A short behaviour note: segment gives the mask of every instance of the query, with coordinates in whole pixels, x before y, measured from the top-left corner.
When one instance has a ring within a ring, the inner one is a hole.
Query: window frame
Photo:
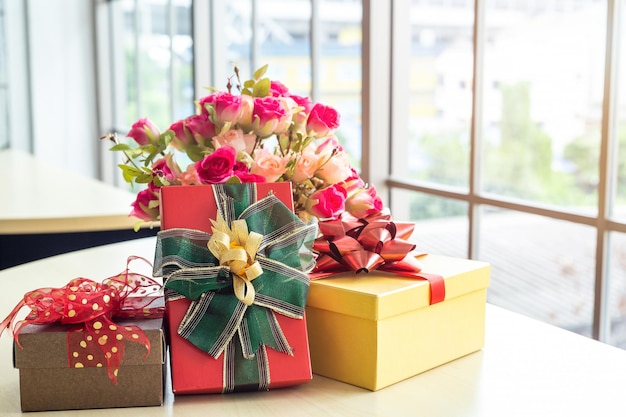
[[[616,120],[618,59],[617,40],[621,23],[621,0],[607,0],[607,31],[606,35],[603,111],[599,165],[598,204],[598,215],[592,216],[549,206],[490,194],[481,191],[481,130],[485,27],[485,16],[486,0],[474,0],[473,64],[472,113],[471,121],[469,190],[465,190],[389,175],[385,182],[389,190],[397,188],[468,203],[468,258],[480,259],[479,237],[480,233],[481,208],[488,206],[590,226],[596,229],[596,243],[592,335],[594,339],[610,343],[610,321],[608,306],[610,232],[626,233],[626,224],[612,219],[610,210],[615,191],[617,149]],[[402,23],[402,17],[408,14],[409,0],[391,0],[393,13],[391,50],[402,51],[400,43],[407,28]],[[391,103],[392,113],[401,113],[403,99],[398,97],[406,94],[399,86],[404,77],[392,77],[392,94]],[[403,124],[404,120],[397,120],[391,129],[390,144],[393,153],[393,140],[403,134],[397,126]],[[390,65],[394,67],[402,67],[402,53],[393,53],[394,59]],[[394,213],[394,205],[401,210],[398,202],[391,201],[391,209]],[[382,65],[379,61],[372,65]]]

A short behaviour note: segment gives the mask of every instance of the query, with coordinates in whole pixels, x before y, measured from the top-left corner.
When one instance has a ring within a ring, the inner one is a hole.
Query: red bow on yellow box
[[[150,349],[150,340],[139,326],[122,326],[115,323],[113,318],[163,318],[164,308],[161,303],[155,303],[162,295],[162,285],[151,278],[129,271],[128,264],[126,270],[116,276],[106,279],[101,283],[85,278],[75,278],[62,288],[41,288],[28,292],[5,319],[0,324],[0,335],[7,329],[11,330],[16,341],[21,348],[18,337],[21,329],[28,324],[46,324],[57,323],[75,325],[67,334],[68,367],[79,368],[102,362],[93,358],[102,358],[106,363],[110,380],[117,384],[117,373],[122,360],[126,341],[139,343],[146,347],[148,356]],[[31,309],[27,317],[16,322],[18,313],[24,306]],[[128,263],[135,259],[146,260],[138,257],[129,257]],[[77,332],[82,333],[82,337],[70,337]]]
[[[339,272],[352,271],[356,273],[378,270],[389,272],[409,277],[425,279],[429,281],[431,288],[431,298],[430,305],[445,300],[445,286],[443,277],[436,274],[421,273],[422,266],[416,257],[420,254],[415,251],[416,245],[408,241],[413,232],[415,224],[407,222],[393,222],[388,210],[384,210],[378,213],[362,218],[357,218],[346,212],[338,219],[319,223],[319,229],[323,236],[316,239],[313,249],[318,255],[316,267],[311,275],[311,279],[319,279]]]

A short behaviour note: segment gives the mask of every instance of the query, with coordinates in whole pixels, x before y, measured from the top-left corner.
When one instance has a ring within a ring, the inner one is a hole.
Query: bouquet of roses
[[[159,193],[162,186],[211,184],[231,182],[292,182],[295,213],[306,223],[314,217],[323,220],[337,219],[345,211],[359,218],[381,211],[382,203],[373,186],[368,186],[350,165],[347,155],[334,134],[339,125],[339,115],[335,109],[320,103],[313,103],[309,98],[291,94],[283,84],[265,77],[267,65],[254,72],[253,79],[241,83],[239,72],[235,66],[237,95],[231,92],[233,86],[229,78],[226,91],[214,91],[196,102],[196,114],[175,122],[163,133],[146,117],[135,122],[127,136],[132,139],[130,144],[119,142],[115,133],[104,136],[116,143],[110,150],[124,152],[126,159],[120,166],[125,180],[131,184],[145,184],[146,188],[138,192],[130,214],[140,220],[136,228],[143,222],[159,220]],[[189,162],[183,169],[176,159],[185,159]]]

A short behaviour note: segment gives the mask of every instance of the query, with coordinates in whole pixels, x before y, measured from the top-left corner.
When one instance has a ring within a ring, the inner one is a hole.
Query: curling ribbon
[[[154,276],[164,276],[167,300],[172,301],[183,297],[192,301],[177,330],[179,335],[216,359],[223,354],[225,363],[224,391],[228,392],[239,383],[249,383],[252,378],[247,368],[259,373],[259,389],[265,389],[269,380],[266,347],[293,356],[293,351],[274,314],[302,320],[309,286],[309,274],[314,264],[311,248],[317,231],[316,224],[305,224],[273,194],[257,200],[254,184],[212,184],[218,211],[217,220],[213,221],[213,234],[198,230],[178,228],[163,230],[157,234]]]
[[[431,290],[430,305],[445,300],[445,283],[442,275],[422,273],[422,264],[417,260],[416,245],[408,241],[414,229],[414,223],[392,221],[388,209],[363,218],[358,218],[346,212],[341,215],[339,219],[320,222],[319,227],[322,236],[316,239],[312,249],[318,254],[316,267],[311,275],[311,279],[319,279],[339,272],[352,271],[358,273],[379,270],[410,277],[425,279],[429,282]]]
[[[145,357],[150,354],[150,340],[138,326],[118,326],[112,319],[117,318],[163,318],[164,306],[156,302],[161,294],[162,287],[160,283],[143,275],[131,272],[128,265],[134,260],[139,259],[151,264],[141,257],[128,257],[126,270],[115,276],[106,279],[101,283],[85,278],[75,278],[62,288],[42,288],[26,293],[23,298],[12,311],[0,324],[0,335],[7,329],[11,330],[19,347],[19,334],[25,325],[58,323],[76,326],[67,332],[68,366],[78,368],[102,365],[102,361],[106,361],[109,379],[116,385],[118,369],[123,358],[126,341],[142,344],[147,350]],[[16,321],[18,312],[24,307],[29,307],[31,311],[23,320]],[[76,337],[76,333],[82,333],[81,337]],[[82,360],[88,357],[92,360]]]

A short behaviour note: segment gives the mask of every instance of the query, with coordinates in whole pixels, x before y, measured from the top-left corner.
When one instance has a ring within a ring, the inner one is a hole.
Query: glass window
[[[483,188],[485,192],[571,208],[590,213],[596,213],[599,156],[602,115],[606,26],[606,1],[564,2],[568,7],[551,7],[541,12],[531,7],[512,7],[506,11],[493,7],[493,2],[487,1],[483,99],[484,106],[481,119],[483,134]]]
[[[175,120],[193,114],[194,110],[193,104],[191,18],[191,0],[171,2],[156,0],[123,0],[121,6],[123,11],[124,79],[117,84],[125,94],[125,110],[123,114],[123,124],[128,127],[141,117],[148,117],[162,129],[166,129]]]
[[[468,232],[468,204],[464,202],[423,193],[393,188],[392,193],[392,200],[395,208],[404,207],[408,211],[393,209],[392,214],[395,221],[410,221],[415,223],[415,229],[411,241],[417,245],[416,250],[428,253],[465,258],[467,254]]]
[[[311,97],[315,100],[336,108],[341,117],[341,126],[337,133],[339,140],[349,151],[353,166],[360,167],[361,143],[361,29],[362,0],[323,0],[318,3],[318,12],[314,17],[312,0],[247,0],[234,2],[212,2],[212,13],[224,18],[217,22],[212,33],[216,41],[214,58],[219,59],[217,74],[233,75],[233,66],[237,65],[241,72],[242,81],[248,79],[256,68],[268,64],[267,75],[270,79],[281,81],[292,93]],[[224,89],[227,79],[221,84],[218,76],[216,88]],[[318,80],[314,80],[313,70],[318,73]],[[312,27],[318,27],[318,32],[312,34]]]
[[[467,188],[469,179],[469,147],[472,109],[472,87],[473,59],[472,44],[474,11],[472,2],[450,2],[437,6],[429,2],[414,3],[410,10],[410,41],[406,64],[411,68],[406,85],[409,92],[408,111],[408,130],[405,137],[394,138],[398,146],[408,151],[402,153],[405,160],[392,164],[393,174],[424,181]]]
[[[609,296],[608,311],[608,317],[610,324],[610,329],[609,340],[612,345],[621,347],[626,349],[626,234],[617,232],[610,235],[610,257],[608,291]]]
[[[596,235],[594,228],[577,224],[509,210],[500,210],[486,206],[482,211],[480,238],[481,258],[489,261],[492,267],[492,274],[488,294],[488,302],[585,335],[590,336],[593,316],[595,252]]]
[[[320,4],[319,40],[320,55],[318,70],[320,75],[318,100],[337,109],[341,116],[341,127],[336,133],[339,140],[346,149],[351,159],[351,164],[356,170],[360,169],[361,155],[361,84],[362,80],[361,67],[361,57],[362,35],[361,31],[362,9],[362,4],[361,0],[337,1],[324,0]]]
[[[612,214],[617,219],[621,221],[626,221],[626,73],[626,42],[624,38],[626,35],[626,3],[622,0],[621,15],[621,30],[616,36],[618,54],[617,61],[617,93],[616,95],[617,99],[615,133],[618,143],[618,153],[616,171],[616,178],[613,179],[616,186],[617,191]]]
[[[257,0],[259,11],[259,23],[257,37],[260,45],[257,65],[269,64],[268,75],[272,78],[280,81],[296,94],[310,96],[312,87],[311,78],[311,0],[276,1],[270,0]]]

